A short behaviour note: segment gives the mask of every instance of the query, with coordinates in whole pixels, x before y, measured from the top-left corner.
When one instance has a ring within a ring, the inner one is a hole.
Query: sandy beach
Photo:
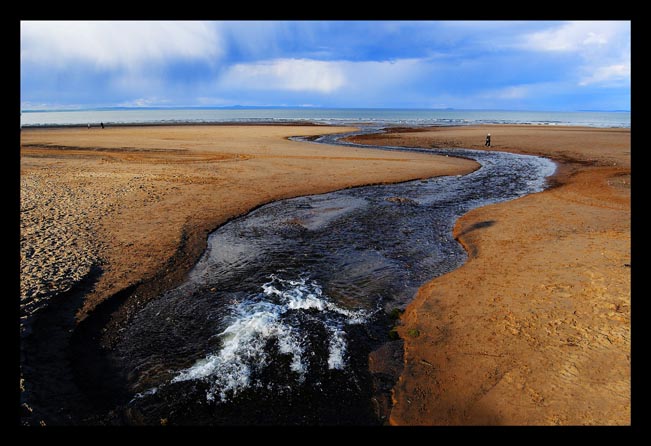
[[[408,130],[354,138],[366,144],[482,148],[486,132],[492,133],[493,150],[544,155],[559,163],[551,188],[541,193],[471,211],[457,222],[454,234],[469,252],[469,261],[457,270],[424,284],[403,315],[398,331],[405,342],[404,370],[394,390],[390,423],[395,425],[504,424],[630,424],[630,129],[609,129],[499,125]],[[22,129],[21,139],[21,314],[27,327],[33,314],[56,302],[56,298],[92,276],[92,285],[74,316],[80,323],[108,298],[131,286],[133,301],[124,306],[137,305],[180,282],[205,249],[207,235],[219,225],[258,206],[279,199],[362,185],[467,173],[477,168],[476,162],[450,157],[317,145],[286,140],[292,135],[315,135],[353,130],[341,127],[224,125],[96,128]]]
[[[405,342],[405,368],[394,390],[394,405],[389,422],[396,425],[623,425],[631,423],[631,340],[630,336],[631,282],[630,129],[512,126],[508,125],[425,129],[355,138],[358,142],[425,147],[462,147],[482,149],[486,133],[492,133],[492,150],[545,155],[559,163],[552,189],[513,201],[475,209],[458,220],[454,233],[469,253],[469,261],[460,268],[423,286],[404,314],[399,331]]]

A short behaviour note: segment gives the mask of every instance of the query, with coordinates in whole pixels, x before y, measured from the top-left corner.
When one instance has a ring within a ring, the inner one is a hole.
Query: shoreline
[[[447,129],[456,128],[495,127],[517,127],[551,129],[557,128],[611,130],[621,130],[630,131],[631,126],[590,126],[581,124],[515,123],[505,123],[431,124],[393,124],[385,122],[359,121],[344,121],[336,124],[319,122],[315,120],[282,120],[276,121],[263,119],[258,121],[200,121],[196,122],[188,121],[164,122],[138,122],[104,123],[106,128],[160,127],[207,126],[279,126],[310,127],[352,127],[365,126],[382,127],[388,133],[413,132],[426,131],[436,128]],[[57,129],[88,129],[88,124],[28,124],[19,126],[21,131],[25,130],[30,131],[42,129],[46,130]],[[100,123],[92,122],[90,129],[100,128]]]
[[[355,138],[356,142],[431,147],[442,145],[482,149],[483,136],[489,131],[499,146],[489,149],[541,155],[551,158],[559,165],[547,190],[508,202],[474,209],[457,220],[453,234],[468,253],[468,261],[460,268],[423,285],[405,311],[398,332],[405,342],[404,370],[393,391],[393,407],[389,422],[394,425],[623,425],[631,424],[630,339],[630,130],[559,128],[540,137],[540,132],[515,126],[476,126],[463,129],[431,129]]]

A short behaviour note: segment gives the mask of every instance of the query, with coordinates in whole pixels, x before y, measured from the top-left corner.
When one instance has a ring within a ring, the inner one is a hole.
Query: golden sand
[[[516,126],[475,126],[437,129],[356,138],[359,142],[429,147],[451,146],[483,149],[484,137],[490,131],[494,150],[544,155],[557,161],[559,167],[551,189],[516,200],[475,209],[459,219],[453,232],[471,256],[461,268],[425,284],[405,312],[399,332],[405,341],[405,368],[394,390],[394,405],[390,418],[391,424],[448,425],[630,425],[631,421],[631,281],[630,129]]]

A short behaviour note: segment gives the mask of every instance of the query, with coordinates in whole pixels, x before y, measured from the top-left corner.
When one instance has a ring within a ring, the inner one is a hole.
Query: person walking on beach
[[[104,125],[102,121],[100,124],[102,129],[104,129]]]
[[[486,137],[485,144],[486,147],[490,147],[491,145],[491,136],[489,132]]]

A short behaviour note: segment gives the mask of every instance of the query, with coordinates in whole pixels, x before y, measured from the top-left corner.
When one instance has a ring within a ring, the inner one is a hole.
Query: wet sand
[[[453,232],[469,253],[469,261],[460,268],[424,285],[404,314],[398,331],[405,342],[405,367],[394,391],[394,403],[389,422],[396,425],[627,425],[631,423],[631,281],[630,129],[607,129],[502,125],[423,129],[353,138],[367,144],[431,147],[462,147],[483,149],[485,134],[491,133],[494,150],[543,155],[555,160],[559,166],[550,190],[512,201],[476,209],[459,219]]]
[[[383,183],[468,172],[476,168],[476,162],[424,155],[326,146],[286,140],[292,135],[313,135],[353,130],[344,127],[245,125],[196,126],[172,126],[95,128],[23,129],[21,133],[21,313],[25,323],[34,312],[45,307],[51,299],[74,288],[85,279],[93,283],[77,316],[80,321],[106,298],[133,285],[142,301],[179,282],[205,249],[207,234],[225,222],[262,204],[283,198],[324,192],[365,184]]]

